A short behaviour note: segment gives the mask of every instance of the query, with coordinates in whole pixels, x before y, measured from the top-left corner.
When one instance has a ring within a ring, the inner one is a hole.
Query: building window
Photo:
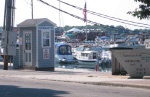
[[[50,47],[50,30],[43,30],[42,33],[42,47]]]

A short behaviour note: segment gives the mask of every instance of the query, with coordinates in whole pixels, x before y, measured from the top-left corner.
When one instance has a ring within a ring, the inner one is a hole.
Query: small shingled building
[[[46,18],[41,18],[39,19],[28,19],[24,21],[17,25],[19,32],[19,46],[17,49],[17,53],[15,57],[14,55],[14,62],[13,67],[17,69],[18,68],[26,68],[38,70],[47,70],[54,71],[55,63],[55,53],[54,49],[55,43],[55,26],[57,25],[48,19]]]

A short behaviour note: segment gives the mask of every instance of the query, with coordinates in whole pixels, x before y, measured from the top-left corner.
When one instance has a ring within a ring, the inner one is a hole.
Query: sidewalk
[[[145,88],[150,89],[150,76],[147,76],[142,79],[129,79],[131,78],[127,75],[125,76],[119,75],[111,75],[111,72],[102,72],[90,71],[82,69],[71,69],[55,68],[55,70],[54,72],[48,71],[44,71],[26,70],[12,70],[14,69],[8,70],[3,70],[1,67],[0,69],[0,77],[8,77],[21,78],[43,80],[57,81],[70,82],[80,83],[87,84],[99,85],[112,86],[130,87],[141,88]],[[1,64],[0,66],[2,66]]]

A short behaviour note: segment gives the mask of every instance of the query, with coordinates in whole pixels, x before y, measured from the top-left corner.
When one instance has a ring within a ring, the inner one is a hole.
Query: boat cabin
[[[70,45],[66,44],[56,44],[55,47],[55,52],[59,55],[72,55],[72,47]]]

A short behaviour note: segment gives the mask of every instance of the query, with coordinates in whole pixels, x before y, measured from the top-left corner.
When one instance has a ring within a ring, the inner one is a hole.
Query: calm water
[[[85,69],[91,71],[95,71],[96,69],[96,64],[90,65],[85,65],[77,63],[73,64],[61,64],[57,63],[56,65],[55,63],[55,67],[59,68],[72,69]],[[110,65],[106,64],[100,64],[98,65],[99,69],[98,71],[103,72],[111,72],[111,65],[109,64]]]
[[[76,64],[62,64],[56,63],[55,66],[57,68],[71,69],[85,69],[91,71],[95,71],[96,70],[96,66],[97,64],[90,65],[86,64],[82,65],[84,64],[74,63]],[[101,63],[103,64],[98,64],[99,70],[97,71],[104,72],[109,72],[107,71],[111,72],[111,64]],[[0,61],[0,69],[4,68],[3,67],[3,61]],[[12,69],[13,68],[13,64],[11,63],[7,64],[9,65],[9,69]]]

